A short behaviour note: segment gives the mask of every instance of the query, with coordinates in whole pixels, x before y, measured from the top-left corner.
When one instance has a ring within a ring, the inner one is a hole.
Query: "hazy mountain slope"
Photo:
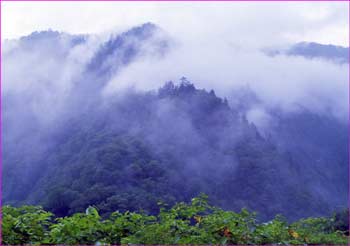
[[[282,213],[290,219],[325,214],[347,204],[347,126],[331,114],[324,115],[301,108],[290,113],[278,107],[263,106],[270,119],[270,124],[264,128],[250,119],[251,109],[263,102],[255,92],[245,89],[232,94],[229,102],[217,96],[211,88],[199,89],[183,77],[179,84],[167,83],[156,92],[126,89],[109,96],[102,94],[107,82],[126,67],[151,53],[157,59],[162,59],[172,47],[171,41],[152,24],[146,24],[120,34],[112,35],[105,40],[94,41],[86,36],[74,36],[52,32],[36,33],[23,39],[6,54],[4,62],[9,66],[24,53],[24,59],[19,71],[6,70],[5,80],[18,86],[4,88],[3,93],[3,175],[4,179],[3,194],[4,203],[19,204],[27,203],[40,204],[60,215],[86,210],[88,205],[96,205],[103,214],[118,210],[134,210],[143,209],[151,213],[155,212],[157,201],[162,200],[171,203],[189,199],[201,192],[207,193],[215,205],[235,210],[245,207],[258,211],[262,218],[270,218],[277,213]],[[52,73],[42,74],[40,68],[47,62],[38,50],[45,42],[57,44],[56,49],[44,48],[51,60]],[[38,67],[30,73],[23,73],[33,60],[27,60],[28,56],[34,56]],[[27,77],[33,80],[28,84],[19,80]],[[81,57],[80,49],[86,50],[86,54]],[[38,47],[27,51],[27,46]]]
[[[331,148],[324,156],[332,160],[332,163],[317,159],[319,166],[315,166],[315,161],[312,157],[304,158],[305,154],[314,154],[308,149],[301,151],[295,150],[293,145],[282,148],[289,153],[282,153],[271,140],[267,140],[260,136],[256,129],[212,93],[195,89],[191,84],[181,85],[170,91],[170,95],[164,96],[163,92],[157,95],[129,94],[125,100],[116,103],[107,108],[88,112],[71,121],[57,133],[60,140],[53,149],[38,162],[31,165],[40,165],[40,173],[35,186],[29,193],[27,189],[22,190],[26,202],[43,204],[59,214],[81,211],[93,203],[105,213],[117,209],[145,209],[152,213],[158,199],[172,202],[176,200],[187,199],[200,192],[208,192],[214,203],[230,209],[239,209],[244,206],[258,211],[266,218],[278,213],[286,214],[290,218],[328,213],[336,205],[342,205],[346,199],[344,191],[347,173],[340,173],[338,168],[346,169],[346,162],[341,161],[335,162],[333,157],[335,153]],[[284,140],[288,143],[294,144],[298,142],[301,147],[308,146],[310,142]],[[340,150],[342,156],[347,152]],[[332,184],[336,176],[338,181]],[[332,193],[339,188],[339,193]],[[11,194],[13,200],[17,195]],[[276,137],[283,137],[282,133]]]

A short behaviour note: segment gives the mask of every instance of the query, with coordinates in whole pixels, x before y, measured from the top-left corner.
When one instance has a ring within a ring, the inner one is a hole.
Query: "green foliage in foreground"
[[[102,219],[95,208],[89,207],[85,214],[77,213],[69,217],[55,218],[52,213],[44,211],[41,207],[25,206],[17,208],[9,206],[3,206],[3,244],[23,244],[27,243],[38,244],[139,244],[271,244],[275,243],[290,244],[348,244],[348,229],[336,215],[332,218],[309,218],[288,224],[283,217],[279,216],[267,223],[257,223],[255,215],[242,208],[240,213],[224,210],[208,205],[206,196],[202,195],[193,199],[190,204],[178,203],[170,209],[161,206],[159,214],[155,216],[138,213],[127,212],[123,213],[117,212],[112,213],[107,219]]]

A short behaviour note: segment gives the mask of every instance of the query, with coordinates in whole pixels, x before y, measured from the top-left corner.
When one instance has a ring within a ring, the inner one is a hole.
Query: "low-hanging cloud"
[[[79,36],[52,32],[34,34],[26,38],[29,44],[11,40],[5,50],[3,76],[3,116],[5,177],[12,178],[14,173],[23,180],[6,187],[6,199],[19,199],[15,193],[23,193],[32,201],[39,201],[40,194],[31,193],[53,175],[45,176],[42,167],[51,167],[60,169],[60,165],[74,165],[74,159],[62,160],[54,156],[65,156],[65,149],[76,146],[100,145],[99,139],[108,138],[107,143],[120,134],[136,137],[144,142],[150,150],[158,155],[170,153],[170,157],[183,165],[183,174],[175,174],[174,181],[185,184],[190,190],[198,178],[203,189],[216,186],[216,180],[231,187],[245,186],[244,182],[231,183],[240,163],[239,156],[248,154],[248,160],[241,163],[244,170],[260,166],[268,173],[279,170],[276,181],[277,194],[283,194],[291,188],[306,181],[315,198],[322,198],[330,204],[343,204],[346,181],[332,186],[322,180],[309,181],[313,174],[323,172],[328,174],[337,163],[346,164],[345,129],[336,119],[331,118],[329,128],[317,128],[312,113],[306,118],[291,115],[293,130],[295,122],[307,123],[291,133],[288,127],[281,132],[273,126],[291,120],[280,112],[298,112],[302,109],[337,118],[345,124],[348,111],[348,65],[320,59],[307,59],[300,56],[275,55],[270,57],[263,52],[264,48],[275,49],[289,45],[285,37],[297,33],[302,37],[305,30],[298,32],[305,18],[320,19],[317,23],[307,23],[314,30],[322,26],[329,28],[337,17],[325,8],[325,12],[314,16],[304,11],[298,12],[295,7],[290,10],[276,4],[274,15],[265,10],[262,14],[250,4],[235,11],[236,16],[230,18],[231,10],[211,5],[211,10],[193,12],[198,7],[193,4],[185,11],[171,16],[172,21],[163,22],[164,18],[151,18],[144,21],[153,21],[160,29],[152,33],[154,26],[149,24],[125,33],[118,37],[118,32]],[[198,90],[191,96],[195,89],[190,85],[185,89],[193,92],[176,97],[180,87],[174,87],[176,92],[165,97],[148,91],[157,89],[169,80],[177,81],[184,75],[198,88],[215,89],[209,93]],[[227,206],[246,206],[244,198],[232,196]],[[301,178],[291,172],[291,166],[296,169],[303,167]],[[297,161],[292,160],[283,152],[294,151]],[[226,102],[216,98],[215,94],[228,99],[231,109]],[[76,151],[78,155],[91,158],[83,152]],[[279,20],[286,20],[282,25],[274,25]],[[328,149],[331,156],[337,156],[328,162]],[[266,152],[267,156],[260,158],[259,152]],[[248,10],[252,17],[238,10]],[[287,27],[287,32],[281,32],[281,26]],[[96,133],[98,141],[90,140]],[[263,20],[267,19],[263,26],[257,24]],[[345,173],[339,169],[341,180]],[[301,21],[294,16],[305,16]],[[18,192],[20,186],[25,187],[24,191]],[[301,133],[302,137],[290,138]],[[245,100],[240,91],[247,94]],[[242,181],[248,179],[242,174]],[[188,177],[189,184],[182,177]],[[250,204],[256,204],[255,197]],[[171,8],[163,13],[171,13]],[[185,24],[179,24],[179,20],[183,20]],[[54,178],[51,183],[57,185]]]
[[[341,65],[320,59],[308,59],[283,55],[271,57],[264,54],[261,50],[265,48],[276,48],[288,46],[292,42],[315,37],[316,43],[324,34],[324,30],[332,30],[340,35],[332,35],[339,44],[343,36],[342,31],[337,32],[347,26],[347,10],[342,3],[333,4],[295,3],[285,4],[279,3],[255,4],[251,3],[243,4],[227,3],[198,5],[194,3],[181,3],[173,5],[162,4],[135,6],[126,4],[118,5],[119,12],[124,10],[128,12],[123,28],[117,23],[118,17],[114,12],[116,5],[111,4],[109,10],[93,5],[82,9],[82,13],[95,6],[98,14],[105,13],[98,21],[105,23],[108,30],[117,25],[117,30],[124,30],[141,22],[152,21],[162,29],[157,38],[171,40],[171,48],[163,57],[154,51],[154,46],[146,42],[142,45],[142,53],[131,63],[123,67],[112,77],[104,88],[102,94],[113,95],[122,89],[130,87],[143,90],[157,89],[167,80],[176,81],[184,75],[198,87],[208,89],[214,89],[218,95],[232,100],[232,92],[248,84],[263,102],[259,109],[278,106],[287,111],[295,110],[301,106],[319,113],[330,113],[343,120],[347,118],[348,109],[347,104],[348,64]],[[30,98],[28,105],[43,122],[50,122],[59,117],[59,112],[66,110],[66,98],[71,92],[74,96],[74,84],[85,79],[81,77],[88,63],[103,42],[109,39],[114,34],[96,27],[93,30],[101,34],[86,36],[86,41],[72,48],[63,42],[69,40],[69,34],[59,46],[50,45],[30,50],[16,50],[16,41],[4,42],[4,76],[3,91],[4,95],[19,93]],[[68,27],[58,21],[50,26],[63,30]],[[18,8],[13,15],[4,18],[25,18],[31,15],[16,16]],[[106,22],[105,18],[111,15],[112,10],[114,24]],[[74,25],[81,28],[79,32],[86,31],[78,20]],[[52,11],[52,7],[45,6],[48,12]],[[179,24],[178,19],[183,20],[185,24]],[[69,11],[65,23],[70,19]],[[60,5],[59,11],[63,11],[64,7]],[[67,52],[63,57],[59,52]],[[180,6],[183,11],[177,11]],[[141,9],[143,14],[139,15]]]
[[[172,80],[176,81],[182,76],[188,77],[198,87],[208,89],[213,88],[219,96],[230,98],[232,91],[248,84],[266,106],[273,107],[278,106],[285,110],[292,111],[300,106],[319,113],[330,113],[342,119],[346,119],[348,109],[347,105],[348,95],[347,89],[348,83],[348,64],[339,64],[320,59],[307,59],[303,57],[289,56],[282,55],[273,57],[265,55],[260,49],[242,47],[238,48],[213,37],[208,37],[205,43],[198,44],[195,39],[190,42],[179,42],[167,56],[160,59],[151,56],[146,58],[140,59],[127,67],[114,77],[104,89],[105,95],[124,88],[131,87],[142,90],[156,89],[166,81]]]

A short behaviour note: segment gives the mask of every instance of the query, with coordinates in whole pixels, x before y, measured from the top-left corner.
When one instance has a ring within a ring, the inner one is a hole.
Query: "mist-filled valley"
[[[25,204],[41,205],[59,217],[85,211],[88,206],[95,206],[103,217],[115,211],[145,211],[150,214],[157,214],[159,201],[172,205],[180,201],[188,201],[201,193],[207,194],[212,204],[228,210],[239,211],[244,207],[258,212],[258,217],[264,222],[281,213],[290,221],[312,216],[326,216],[347,207],[348,193],[348,88],[349,48],[313,43],[296,43],[282,49],[277,48],[255,49],[214,47],[213,43],[205,45],[182,43],[155,24],[147,23],[122,32],[100,35],[76,35],[48,30],[34,33],[15,40],[8,40],[3,43],[2,123],[3,143],[3,203],[17,206]]]

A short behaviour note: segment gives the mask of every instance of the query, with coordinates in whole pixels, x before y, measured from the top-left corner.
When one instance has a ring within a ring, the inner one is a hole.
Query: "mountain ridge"
[[[209,88],[200,89],[183,76],[178,83],[169,81],[156,91],[125,89],[106,99],[101,91],[112,76],[142,57],[145,43],[155,49],[160,58],[172,47],[166,36],[154,37],[153,33],[158,28],[151,23],[119,34],[112,35],[102,42],[97,42],[90,53],[84,59],[78,56],[72,58],[71,45],[78,47],[81,42],[86,42],[85,35],[73,42],[74,36],[57,46],[44,47],[49,54],[39,54],[35,48],[33,64],[18,64],[20,72],[29,66],[31,70],[19,77],[15,76],[6,80],[13,82],[17,77],[19,86],[15,89],[7,88],[4,93],[4,143],[4,203],[17,205],[25,203],[39,204],[61,216],[83,211],[90,205],[95,205],[104,215],[116,210],[143,210],[155,214],[159,199],[173,205],[176,201],[186,201],[202,192],[206,192],[215,204],[231,211],[245,207],[258,211],[265,220],[278,213],[284,213],[290,221],[301,217],[327,215],[339,206],[347,206],[347,125],[331,115],[324,115],[298,107],[296,111],[288,112],[278,107],[263,106],[264,113],[270,116],[270,124],[263,130],[247,113],[262,104],[258,94],[248,87],[231,94],[233,101],[219,96]],[[60,43],[61,34],[56,32],[34,34],[47,35]],[[48,63],[52,68],[51,74],[44,74],[40,68]],[[69,74],[76,61],[81,62],[77,74]],[[16,60],[13,54],[23,55],[22,50],[14,48],[10,59]],[[33,69],[34,64],[44,58],[54,62],[38,63],[39,69]],[[59,87],[66,77],[72,80],[72,84]],[[33,79],[32,84],[25,88],[26,79]],[[40,42],[33,46],[38,48],[43,42],[39,36]],[[67,70],[59,70],[66,65]],[[41,97],[36,97],[39,90]]]

